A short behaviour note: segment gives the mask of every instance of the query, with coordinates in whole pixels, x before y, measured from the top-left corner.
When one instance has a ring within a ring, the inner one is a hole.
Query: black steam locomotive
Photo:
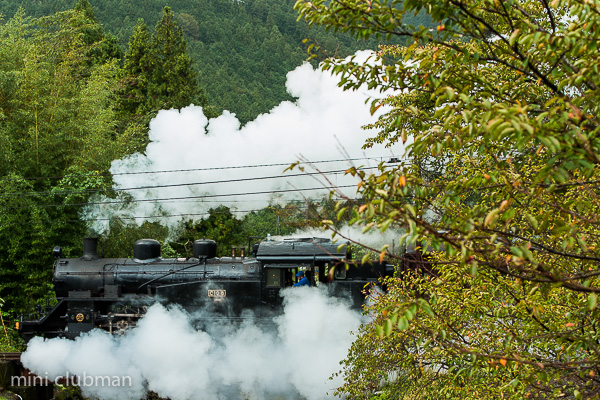
[[[311,285],[324,285],[331,295],[347,297],[358,308],[365,299],[365,286],[376,283],[379,278],[393,274],[395,267],[386,263],[352,263],[347,244],[339,245],[328,239],[310,238],[275,241],[264,241],[253,246],[251,258],[235,252],[229,257],[216,257],[217,242],[204,239],[193,242],[193,258],[161,259],[159,241],[149,239],[139,240],[134,244],[134,258],[102,258],[97,255],[97,239],[84,239],[84,255],[80,258],[63,258],[60,247],[53,250],[55,258],[53,280],[57,301],[55,306],[47,308],[38,319],[19,321],[18,331],[27,341],[34,336],[74,338],[95,328],[100,328],[112,333],[122,332],[133,325],[144,315],[146,308],[157,301],[166,304],[178,304],[190,312],[200,315],[221,315],[228,318],[243,318],[243,310],[252,310],[253,318],[269,318],[278,313],[282,303],[281,290],[294,284],[298,272],[303,271]]]

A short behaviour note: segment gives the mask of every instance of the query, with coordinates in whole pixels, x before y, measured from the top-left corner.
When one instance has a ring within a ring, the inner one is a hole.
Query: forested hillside
[[[366,47],[377,49],[377,42],[359,42],[345,35],[337,35],[320,27],[309,28],[305,22],[297,20],[297,13],[293,10],[294,0],[248,0],[244,1],[228,0],[150,0],[142,2],[130,0],[90,0],[95,15],[106,31],[116,37],[123,51],[127,51],[127,43],[139,19],[143,18],[151,30],[160,18],[164,7],[170,6],[184,32],[189,51],[197,71],[200,85],[204,89],[209,102],[221,110],[226,109],[235,113],[242,122],[254,119],[258,114],[266,112],[283,100],[290,98],[285,89],[286,73],[302,63],[306,58],[306,45],[302,42],[305,38],[321,46],[328,54],[345,56]],[[0,11],[6,19],[11,17],[21,6],[28,16],[39,17],[75,7],[76,0],[24,0],[16,1],[0,0]],[[424,17],[414,19],[415,24],[428,23]]]

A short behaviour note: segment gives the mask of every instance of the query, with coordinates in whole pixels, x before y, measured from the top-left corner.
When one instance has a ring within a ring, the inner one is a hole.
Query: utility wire
[[[135,199],[93,202],[62,204],[43,204],[27,206],[7,207],[7,209],[12,209],[14,210],[28,208],[44,208],[65,207],[76,206],[99,205],[121,204],[130,203],[153,202],[165,202],[186,200],[190,200],[194,199],[198,200],[202,199],[224,197],[243,196],[293,192],[299,192],[319,190],[333,190],[339,188],[345,188],[354,187],[357,185],[339,185],[341,186],[329,187],[315,187],[311,188],[271,190],[266,191],[239,193],[206,195],[194,196],[188,196],[172,198],[144,199]]]
[[[76,174],[61,176],[33,177],[26,178],[24,177],[15,178],[11,177],[4,177],[0,178],[0,181],[11,180],[46,180],[54,179],[59,180],[68,177],[85,177],[89,176],[100,177],[107,177],[127,175],[136,175],[153,174],[172,173],[185,172],[206,171],[255,168],[285,166],[289,166],[295,163],[296,161],[292,162],[267,164],[261,164],[237,166],[212,167],[188,169],[171,170],[149,171],[127,172],[119,173],[97,174]],[[319,164],[339,162],[347,162],[365,160],[375,160],[382,163],[384,159],[390,159],[390,155],[385,157],[373,157],[351,158],[332,160],[322,160],[318,161],[302,162],[302,164]],[[391,158],[392,162],[397,162],[395,158]]]
[[[115,189],[111,188],[101,189],[90,189],[70,190],[53,192],[47,191],[17,192],[0,194],[0,198],[17,198],[37,196],[66,195],[70,194],[97,193],[103,193],[115,191],[126,191],[143,190],[178,187],[214,184],[232,183],[241,182],[275,179],[320,175],[338,175],[345,172],[347,169],[342,170],[324,171],[318,172],[302,173],[282,175],[277,175],[261,177],[244,178],[223,180],[199,182],[172,184],[156,185]],[[367,167],[360,170],[374,169],[378,167]]]

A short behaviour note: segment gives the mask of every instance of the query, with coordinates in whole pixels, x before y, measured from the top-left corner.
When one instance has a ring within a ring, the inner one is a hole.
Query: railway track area
[[[0,361],[20,361],[21,353],[19,352],[0,352]]]
[[[22,352],[0,352],[0,399],[13,400],[51,400],[54,396],[54,383],[46,380],[33,374],[22,365],[20,360]]]

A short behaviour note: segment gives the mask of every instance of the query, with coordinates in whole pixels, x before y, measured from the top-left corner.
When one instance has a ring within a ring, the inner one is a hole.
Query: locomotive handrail
[[[255,258],[259,261],[306,261],[345,261],[345,258],[343,257],[331,255],[279,255],[275,255],[271,256],[258,256]]]
[[[0,355],[0,361],[20,361],[21,353],[22,352],[1,352]]]
[[[138,292],[144,287],[154,282],[164,278],[175,273],[177,273],[193,267],[199,266],[203,264],[206,266],[206,260],[204,257],[199,263],[193,264],[177,270],[172,270],[167,273],[163,275],[146,282],[141,285],[136,289],[136,293],[140,293]],[[205,272],[206,275],[206,269],[204,272]]]

